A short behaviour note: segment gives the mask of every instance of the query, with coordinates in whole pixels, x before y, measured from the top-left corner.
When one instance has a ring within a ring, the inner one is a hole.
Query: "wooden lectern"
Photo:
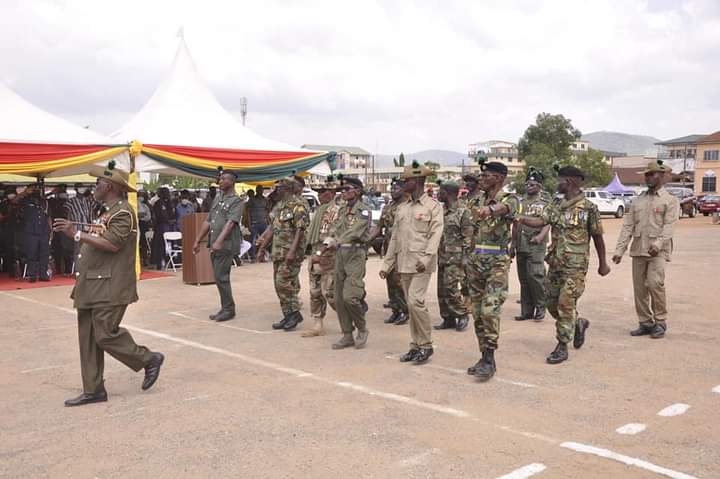
[[[215,283],[210,255],[210,250],[206,246],[206,242],[207,238],[201,242],[201,248],[197,255],[193,254],[192,249],[194,243],[199,234],[203,224],[208,217],[208,213],[195,213],[183,217],[181,222],[182,242],[182,264],[183,282],[187,284],[210,284]]]

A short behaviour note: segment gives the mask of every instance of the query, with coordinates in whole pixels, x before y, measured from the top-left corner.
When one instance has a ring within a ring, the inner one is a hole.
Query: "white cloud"
[[[147,100],[172,60],[178,27],[183,26],[196,64],[224,106],[235,111],[242,96],[249,98],[249,126],[266,136],[289,143],[327,143],[354,144],[382,152],[413,151],[426,148],[445,148],[464,151],[468,143],[493,138],[516,140],[540,110],[566,114],[582,131],[611,130],[647,134],[664,138],[719,130],[720,84],[720,8],[715,0],[511,1],[391,1],[228,2],[127,1],[114,4],[84,0],[58,1],[5,1],[0,7],[0,79],[43,108],[106,132],[115,129]]]

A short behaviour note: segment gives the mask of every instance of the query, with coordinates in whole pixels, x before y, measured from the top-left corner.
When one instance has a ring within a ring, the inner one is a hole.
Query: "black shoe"
[[[391,315],[386,319],[384,321],[385,324],[391,324],[395,323],[402,313],[398,311],[393,311]]]
[[[221,310],[214,314],[210,314],[209,317],[209,318],[211,321],[215,321],[215,318],[220,315],[223,312],[222,308]]]
[[[428,348],[424,348],[420,349],[418,353],[416,353],[412,360],[415,364],[420,364],[424,363],[432,356],[434,351],[432,347]]]
[[[455,329],[457,325],[455,318],[444,318],[441,323],[434,326],[434,329],[438,330],[451,329]]]
[[[392,304],[390,303],[385,303],[384,305],[383,303],[383,308],[388,309],[392,309]]]
[[[409,320],[409,315],[408,313],[402,312],[398,317],[398,318],[394,323],[394,325],[402,325],[406,324]]]
[[[651,333],[650,336],[652,339],[659,339],[664,337],[666,332],[666,326],[662,324],[656,323],[653,328]]]
[[[474,376],[481,382],[485,382],[491,379],[494,375],[496,371],[496,368],[494,356],[494,350],[487,349],[483,353],[483,357],[481,361],[477,366],[474,371]]]
[[[283,328],[286,331],[290,331],[296,328],[296,326],[304,320],[304,319],[300,311],[296,311],[288,315],[288,320]]]
[[[474,375],[476,370],[480,367],[483,362],[483,360],[482,358],[476,362],[473,366],[467,368],[467,374],[470,375]]]
[[[399,362],[406,362],[413,361],[418,354],[420,353],[420,349],[410,349],[408,352],[400,356],[399,360],[401,361]]]
[[[104,388],[99,391],[94,393],[83,393],[78,396],[74,398],[63,401],[66,407],[71,407],[84,405],[93,403],[102,402],[106,402],[108,398],[107,393]]]
[[[546,309],[544,308],[538,308],[533,318],[534,320],[539,322],[540,321],[544,320],[544,319],[546,315]]]
[[[366,301],[363,298],[362,303],[362,310],[365,315],[368,312],[369,308],[369,307]]]
[[[218,322],[222,322],[230,320],[234,318],[235,316],[235,312],[233,311],[222,311],[214,317],[214,321]]]
[[[289,315],[284,317],[280,321],[272,324],[272,329],[278,330],[280,329],[284,329],[284,327],[287,323],[289,319]]]
[[[164,355],[160,353],[153,353],[149,364],[145,368],[145,376],[142,385],[142,390],[147,390],[154,385],[159,376],[161,366],[164,361]]]
[[[630,333],[631,336],[640,336],[649,335],[651,334],[653,330],[653,326],[648,326],[641,324],[640,324],[637,330],[632,330]]]
[[[533,319],[533,315],[530,315],[522,314],[518,316],[516,316],[513,318],[517,321],[521,321]]]
[[[573,348],[577,349],[581,348],[584,343],[586,331],[589,327],[590,321],[584,318],[578,318],[575,328],[573,343]]]
[[[458,318],[457,319],[456,330],[457,332],[461,332],[465,330],[467,328],[469,321],[468,315],[465,315]]]
[[[568,358],[568,354],[567,345],[559,342],[554,350],[550,354],[546,359],[546,362],[550,364],[558,364],[567,360]]]

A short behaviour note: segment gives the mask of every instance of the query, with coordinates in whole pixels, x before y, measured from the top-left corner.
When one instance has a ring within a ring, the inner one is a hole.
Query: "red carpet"
[[[60,286],[74,285],[75,281],[74,278],[58,276],[53,277],[51,281],[47,282],[36,281],[34,284],[27,281],[20,281],[3,274],[0,277],[0,291],[41,288]],[[154,279],[164,277],[173,276],[173,274],[169,273],[154,271],[143,271],[141,274],[141,280]]]

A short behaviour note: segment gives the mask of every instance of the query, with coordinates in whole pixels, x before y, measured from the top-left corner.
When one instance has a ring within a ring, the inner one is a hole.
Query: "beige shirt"
[[[644,192],[634,200],[628,212],[625,216],[623,225],[617,243],[614,255],[621,256],[625,253],[632,237],[632,243],[630,247],[630,256],[650,256],[649,249],[653,244],[660,249],[660,255],[669,261],[673,247],[672,243],[674,226],[679,219],[679,200],[661,187],[656,193]]]
[[[416,266],[419,260],[425,267],[425,272],[431,272],[435,270],[437,262],[437,252],[442,237],[444,212],[442,206],[435,200],[424,194],[416,200],[410,199],[399,204],[396,214],[391,237],[383,264],[383,271],[390,271],[395,267],[399,273],[417,273]]]

